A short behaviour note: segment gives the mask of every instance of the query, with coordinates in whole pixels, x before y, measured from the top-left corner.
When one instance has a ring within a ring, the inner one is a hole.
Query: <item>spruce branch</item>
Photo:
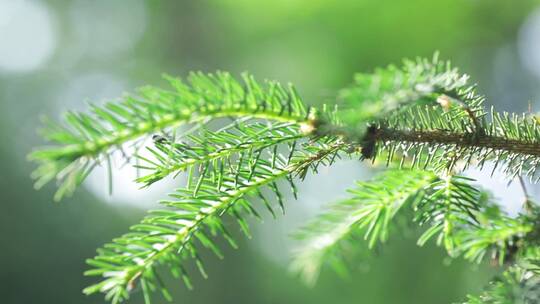
[[[338,271],[343,272],[346,268],[343,263],[342,250],[349,244],[353,247],[358,246],[357,241],[362,238],[368,241],[368,245],[371,249],[379,241],[383,242],[388,238],[391,221],[398,211],[409,201],[414,200],[416,195],[426,186],[438,178],[431,173],[424,171],[394,170],[388,170],[379,175],[369,182],[359,182],[356,187],[348,191],[353,197],[334,204],[325,212],[295,234],[295,237],[304,243],[295,254],[295,258],[291,265],[291,269],[299,274],[309,284],[314,284],[323,264],[328,264]]]
[[[485,98],[476,93],[476,86],[468,84],[468,76],[461,74],[447,62],[440,62],[436,56],[431,60],[406,61],[401,69],[391,66],[385,69],[376,70],[374,74],[361,74],[357,76],[355,84],[341,92],[343,106],[337,113],[337,124],[318,120],[313,134],[323,135],[330,134],[342,136],[344,140],[358,146],[364,158],[373,159],[379,155],[386,154],[388,164],[397,156],[413,160],[413,164],[425,169],[429,167],[439,172],[443,169],[451,173],[458,161],[463,162],[465,166],[474,165],[481,167],[488,160],[493,160],[511,179],[525,174],[535,183],[540,179],[536,171],[540,161],[540,125],[535,117],[525,114],[496,113],[493,108],[488,113],[483,106]]]
[[[439,145],[452,145],[458,148],[483,149],[487,150],[500,151],[511,154],[520,154],[535,157],[540,157],[540,142],[531,142],[521,139],[511,139],[501,136],[494,136],[484,135],[473,138],[471,134],[463,133],[454,133],[442,130],[440,131],[405,131],[385,128],[381,128],[374,131],[373,136],[375,140],[413,143]]]
[[[128,233],[99,249],[96,257],[87,261],[92,268],[85,274],[100,277],[101,281],[85,289],[86,294],[103,292],[114,304],[127,300],[133,290],[140,288],[147,304],[152,293],[159,290],[167,300],[171,298],[168,289],[162,284],[161,269],[165,268],[191,286],[185,266],[188,261],[194,262],[202,275],[207,276],[198,250],[206,248],[222,256],[215,239],[221,235],[235,248],[236,244],[224,223],[226,217],[235,219],[241,231],[250,236],[247,216],[259,216],[257,204],[275,214],[273,200],[283,211],[286,198],[282,191],[285,181],[296,199],[295,178],[303,179],[309,172],[317,173],[318,167],[330,165],[346,154],[356,154],[360,159],[385,160],[389,168],[371,181],[358,183],[350,198],[336,203],[296,235],[304,243],[291,267],[307,281],[314,283],[323,264],[329,264],[341,273],[347,270],[344,259],[349,248],[360,247],[357,240],[364,238],[369,249],[388,240],[395,217],[405,213],[424,230],[418,240],[419,246],[434,238],[454,258],[460,256],[474,262],[495,261],[502,267],[512,266],[479,297],[469,296],[469,303],[503,303],[517,301],[535,303],[531,292],[537,288],[540,259],[540,212],[529,196],[524,206],[526,213],[512,217],[503,212],[488,193],[460,172],[472,165],[483,170],[485,163],[492,162],[512,179],[528,176],[534,183],[540,181],[540,122],[535,116],[486,111],[483,97],[456,68],[435,56],[431,59],[406,60],[402,68],[392,66],[356,76],[355,83],[339,93],[340,108],[306,108],[294,88],[271,82],[261,85],[247,74],[238,82],[227,73],[191,74],[187,83],[167,76],[173,90],[145,87],[133,96],[126,96],[102,106],[92,106],[92,114],[68,112],[62,125],[48,122],[43,134],[53,145],[36,150],[29,157],[39,165],[33,174],[38,188],[55,179],[59,185],[55,200],[71,194],[96,166],[105,164],[111,171],[113,154],[119,152],[128,160],[137,158],[136,167],[146,171],[137,181],[143,188],[184,171],[189,172],[187,185],[171,194],[169,199],[162,201],[163,209],[153,211]],[[145,139],[153,136],[153,144],[140,153]],[[227,117],[233,122],[219,129],[214,129]],[[132,144],[137,152],[128,155],[123,149]],[[189,132],[178,132],[182,125],[194,126]],[[517,295],[513,292],[517,287],[527,289]]]
[[[55,197],[57,201],[65,195],[70,195],[96,165],[109,158],[112,153],[121,149],[125,144],[161,131],[177,127],[184,124],[205,123],[211,120],[226,117],[249,117],[288,123],[300,123],[306,119],[307,112],[295,89],[291,85],[288,89],[275,82],[267,82],[265,86],[258,84],[251,75],[244,74],[242,82],[237,81],[224,71],[213,74],[194,73],[190,76],[188,84],[176,78],[166,77],[174,90],[167,90],[154,87],[145,87],[139,90],[137,96],[125,96],[119,101],[108,102],[103,106],[92,106],[92,114],[68,112],[65,118],[65,126],[47,121],[47,127],[43,131],[43,136],[56,145],[39,149],[31,153],[29,158],[38,163],[39,167],[33,174],[38,188],[55,178],[59,184],[59,189]]]
[[[437,239],[437,245],[443,245],[450,255],[455,254],[455,232],[470,227],[476,227],[479,225],[476,214],[486,203],[487,195],[476,188],[471,184],[474,180],[462,176],[454,175],[439,178],[423,189],[422,193],[416,201],[413,207],[414,208],[415,220],[420,225],[429,225],[430,227],[422,234],[418,240],[418,245],[422,246],[431,238],[438,234]]]
[[[522,217],[514,218],[498,214],[497,216],[488,218],[487,221],[475,229],[464,229],[456,233],[455,241],[458,245],[457,250],[467,259],[479,263],[483,261],[486,256],[492,258],[494,262],[503,265],[504,263],[513,259],[516,250],[521,250],[524,244],[521,241],[534,229],[531,223]]]
[[[493,281],[489,285],[480,295],[469,295],[467,301],[461,303],[463,304],[532,304],[540,302],[540,276],[529,270],[516,266],[512,266]]]
[[[455,118],[452,112],[447,112],[435,106],[425,106],[402,114],[370,129],[366,139],[376,144],[378,153],[388,151],[387,157],[392,158],[399,153],[403,157],[409,157],[414,159],[413,165],[425,168],[443,169],[449,172],[455,169],[458,162],[462,162],[464,167],[475,165],[481,168],[488,161],[492,161],[511,179],[520,176],[528,176],[534,182],[538,182],[537,169],[540,163],[540,126],[536,120],[529,116],[524,115],[520,116],[506,113],[499,114],[492,110],[490,123],[484,116],[480,134],[461,120]]]
[[[489,200],[489,194],[476,188],[472,179],[457,175],[440,177],[428,171],[390,169],[375,177],[372,181],[358,183],[357,187],[349,191],[352,195],[350,199],[334,203],[328,210],[298,232],[295,236],[304,242],[303,246],[298,250],[290,268],[299,274],[308,284],[314,284],[322,266],[327,263],[340,274],[347,270],[344,257],[347,248],[361,247],[360,240],[362,235],[368,242],[366,247],[371,248],[379,241],[384,242],[388,237],[390,224],[399,210],[409,206],[415,213],[413,220],[422,226],[428,226],[418,240],[418,245],[422,246],[430,239],[437,235],[437,244],[444,246],[451,257],[462,256],[471,261],[479,263],[490,253],[501,265],[514,258],[515,250],[521,249],[522,241],[534,229],[530,218],[526,216],[513,218],[505,214]]]
[[[184,189],[179,189],[170,195],[171,199],[160,202],[169,209],[152,211],[141,223],[132,227],[131,232],[115,240],[98,251],[98,256],[87,261],[94,269],[87,271],[87,275],[103,277],[102,281],[85,289],[86,295],[102,291],[114,304],[127,299],[131,290],[140,282],[147,303],[150,291],[160,288],[165,298],[170,298],[166,288],[162,285],[157,269],[158,264],[166,266],[174,276],[181,277],[187,286],[192,286],[185,269],[185,260],[194,260],[202,275],[207,276],[198,253],[200,247],[208,248],[218,256],[223,257],[213,238],[219,235],[223,236],[233,247],[237,247],[232,235],[226,230],[222,217],[229,216],[236,219],[242,231],[249,237],[250,233],[245,215],[259,216],[255,208],[255,200],[262,197],[262,188],[267,187],[279,201],[283,196],[277,184],[278,180],[287,178],[291,184],[291,188],[295,191],[292,175],[299,170],[302,172],[308,168],[315,168],[322,163],[328,164],[332,162],[331,156],[341,144],[329,138],[321,144],[300,146],[287,158],[271,150],[268,159],[264,159],[259,155],[253,153],[238,160],[235,171],[218,177],[211,175],[192,176],[193,181]],[[261,203],[273,213],[272,208],[268,200],[264,198]]]
[[[486,257],[490,257],[495,264],[503,265],[514,260],[516,251],[525,249],[523,241],[535,228],[531,217],[522,215],[515,217],[510,216],[501,210],[499,206],[493,203],[493,199],[490,193],[478,187],[475,180],[458,175],[440,177],[432,183],[421,190],[413,204],[414,219],[420,226],[429,225],[419,238],[417,244],[422,246],[430,239],[438,235],[436,239],[438,245],[443,246],[451,257],[461,256],[471,262],[482,263]]]
[[[171,174],[177,174],[195,166],[206,168],[211,165],[215,172],[205,172],[219,175],[227,167],[234,163],[231,159],[241,153],[251,153],[260,155],[265,148],[301,139],[305,136],[294,123],[275,123],[245,122],[241,125],[234,124],[214,132],[206,129],[202,130],[200,134],[188,136],[187,141],[178,142],[174,143],[168,140],[161,140],[157,142],[155,148],[147,148],[155,158],[155,161],[139,155],[141,162],[137,167],[152,172],[135,180],[147,187]]]
[[[339,116],[345,128],[341,130],[345,136],[354,141],[358,141],[366,133],[365,126],[396,115],[419,106],[438,104],[445,108],[453,108],[457,105],[471,121],[473,125],[478,125],[478,119],[486,114],[483,108],[484,97],[476,93],[475,86],[468,83],[469,76],[461,73],[448,62],[439,60],[436,53],[431,60],[419,58],[415,60],[404,60],[401,68],[391,65],[383,69],[376,69],[374,73],[357,74],[353,85],[341,90],[339,97],[341,104]]]
[[[497,113],[492,108],[489,115],[479,107],[471,117],[471,107],[456,102],[441,105],[434,101],[430,104],[409,105],[382,118],[374,117],[363,124],[365,129],[359,131],[345,124],[332,125],[319,121],[319,130],[312,131],[315,135],[334,134],[342,137],[352,145],[356,145],[364,158],[374,160],[379,157],[385,157],[388,165],[399,158],[401,163],[411,160],[412,167],[450,173],[454,170],[460,170],[472,165],[482,168],[487,161],[494,161],[495,168],[500,168],[511,179],[521,176],[528,176],[532,182],[538,182],[540,178],[536,172],[540,162],[540,125],[535,117],[524,114]],[[480,106],[480,99],[473,97],[473,103]],[[463,164],[463,168],[455,168],[458,162]]]

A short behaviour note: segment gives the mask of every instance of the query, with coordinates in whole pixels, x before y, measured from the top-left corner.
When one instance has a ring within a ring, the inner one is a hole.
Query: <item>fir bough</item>
[[[536,303],[540,260],[539,239],[540,223],[538,210],[530,197],[524,198],[523,210],[517,217],[505,214],[487,191],[461,172],[468,167],[484,168],[487,163],[506,174],[509,180],[528,178],[535,183],[539,181],[540,143],[540,125],[535,115],[502,113],[483,107],[484,99],[469,82],[468,77],[436,57],[432,59],[406,60],[401,68],[393,66],[356,76],[354,84],[341,91],[337,99],[339,107],[308,107],[293,87],[271,82],[258,83],[247,73],[239,81],[223,71],[212,74],[193,73],[186,82],[169,76],[170,89],[146,87],[131,95],[91,108],[90,114],[69,112],[61,124],[47,122],[42,134],[52,145],[34,150],[29,157],[39,165],[33,174],[38,188],[53,180],[58,184],[55,200],[71,194],[97,165],[106,165],[111,172],[111,155],[120,153],[144,174],[135,181],[145,188],[167,177],[187,172],[187,183],[160,202],[162,209],[153,210],[127,233],[98,249],[97,256],[87,261],[91,268],[84,274],[98,277],[97,283],[84,289],[85,294],[104,293],[112,303],[124,302],[135,290],[141,290],[146,303],[156,291],[170,300],[169,287],[163,285],[162,274],[167,271],[191,288],[191,275],[186,270],[186,263],[194,263],[203,277],[207,275],[199,250],[208,249],[220,258],[224,257],[215,239],[222,237],[234,248],[237,244],[224,218],[233,218],[245,235],[251,236],[247,218],[266,210],[276,217],[276,209],[284,211],[287,197],[297,197],[296,183],[310,173],[316,174],[319,166],[329,166],[342,157],[354,158],[380,165],[382,172],[370,181],[360,182],[349,191],[350,197],[334,204],[296,234],[301,243],[291,268],[309,283],[314,283],[321,268],[327,264],[340,272],[348,271],[344,251],[380,246],[390,238],[396,216],[407,217],[422,230],[417,245],[433,240],[453,258],[462,257],[478,264],[488,259],[506,270],[478,296],[467,296],[467,303]],[[143,147],[146,138],[152,138],[152,144]],[[135,147],[135,153],[127,153],[127,147]]]

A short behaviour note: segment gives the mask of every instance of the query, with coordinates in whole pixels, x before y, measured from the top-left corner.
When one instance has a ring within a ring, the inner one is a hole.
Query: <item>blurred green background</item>
[[[191,70],[213,71],[219,69],[234,72],[250,71],[260,79],[274,79],[295,84],[308,104],[332,102],[337,90],[350,82],[354,73],[401,61],[402,57],[431,56],[436,50],[472,76],[492,103],[501,109],[515,111],[539,110],[540,86],[540,0],[414,0],[404,1],[370,0],[326,1],[321,0],[111,1],[32,1],[0,0],[0,303],[104,303],[101,296],[84,297],[80,291],[92,281],[82,276],[85,258],[92,257],[97,247],[126,231],[129,225],[137,222],[167,189],[181,184],[182,180],[169,181],[148,192],[138,190],[132,183],[133,171],[125,167],[115,174],[116,189],[113,196],[107,196],[100,170],[71,198],[57,204],[52,203],[53,186],[35,192],[29,176],[33,166],[26,161],[26,154],[35,146],[43,143],[36,134],[41,113],[58,119],[65,109],[85,109],[85,102],[114,98],[143,84],[164,85],[161,73],[184,76]],[[467,292],[478,292],[496,270],[486,265],[476,266],[457,260],[449,266],[442,250],[433,246],[415,247],[414,232],[395,237],[372,257],[359,260],[350,278],[343,280],[327,269],[314,288],[308,288],[286,270],[294,244],[287,235],[316,213],[322,205],[343,196],[343,191],[355,180],[370,177],[370,168],[350,160],[308,179],[301,185],[299,202],[290,202],[286,217],[256,225],[254,240],[242,240],[240,250],[227,250],[225,261],[208,258],[209,280],[195,278],[195,291],[187,291],[180,282],[172,281],[175,303],[446,303],[460,301]],[[512,212],[512,203],[520,194],[514,185],[505,191],[500,180],[488,181],[482,173],[470,172],[474,176],[486,181]],[[135,294],[132,303],[141,303],[140,294]]]

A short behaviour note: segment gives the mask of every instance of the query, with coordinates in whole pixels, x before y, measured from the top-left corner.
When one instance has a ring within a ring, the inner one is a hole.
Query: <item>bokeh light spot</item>
[[[527,68],[539,78],[540,78],[540,9],[535,9],[527,18],[520,29],[518,41],[519,52],[524,65]]]
[[[84,53],[98,57],[111,55],[115,55],[130,49],[137,43],[144,33],[146,28],[147,18],[146,8],[143,2],[139,0],[133,1],[129,1],[129,5],[121,1],[109,1],[101,0],[93,1],[79,0],[73,2],[69,12],[72,26],[76,36],[77,44]]]
[[[34,70],[42,66],[52,55],[56,45],[56,36],[53,24],[53,19],[48,9],[38,1],[26,1],[0,0],[0,70],[7,72],[26,72]]]

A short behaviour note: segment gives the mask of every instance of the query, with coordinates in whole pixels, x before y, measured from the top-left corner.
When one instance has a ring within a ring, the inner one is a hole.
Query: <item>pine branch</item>
[[[483,116],[485,112],[482,106],[485,98],[475,92],[475,86],[468,84],[469,76],[461,73],[448,62],[440,61],[436,53],[431,60],[419,58],[415,60],[404,60],[402,67],[398,68],[392,65],[383,69],[378,69],[373,73],[356,75],[354,84],[340,92],[340,98],[342,107],[339,112],[340,121],[344,121],[340,132],[353,141],[357,141],[362,138],[366,130],[362,130],[366,124],[372,124],[411,109],[418,106],[438,104],[445,105],[452,102],[459,105],[473,125],[477,124],[477,118]]]
[[[173,143],[165,139],[156,142],[156,148],[147,148],[155,158],[154,161],[140,155],[141,163],[136,167],[153,172],[137,179],[137,182],[141,183],[146,187],[158,181],[171,174],[176,174],[196,166],[204,169],[200,170],[217,176],[233,163],[230,159],[240,154],[254,154],[259,156],[265,148],[301,139],[305,136],[294,123],[253,123],[245,122],[240,125],[235,122],[229,126],[214,132],[205,129],[198,134],[188,136],[187,141]],[[215,171],[206,170],[210,165]]]
[[[422,246],[431,238],[438,234],[437,241],[437,245],[443,245],[450,255],[455,254],[455,233],[460,230],[477,227],[479,224],[476,214],[487,204],[487,195],[471,185],[472,179],[461,176],[453,175],[438,179],[423,189],[422,193],[416,201],[414,206],[415,220],[421,225],[429,224],[430,226],[420,237],[418,241],[418,245]]]
[[[521,216],[516,218],[512,218],[503,214],[497,209],[485,210],[481,213],[484,217],[479,226],[473,229],[464,229],[456,233],[455,238],[456,250],[468,260],[479,263],[491,252],[491,259],[500,265],[512,260],[517,251],[527,247],[523,242],[527,235],[533,231],[534,227],[528,218]]]
[[[344,255],[348,247],[360,247],[358,237],[363,234],[363,238],[368,241],[368,247],[372,248],[378,241],[384,242],[388,237],[389,227],[398,210],[408,205],[413,208],[415,216],[414,220],[423,226],[429,225],[418,240],[418,245],[423,245],[430,239],[437,235],[437,245],[443,245],[452,258],[463,255],[466,259],[480,263],[490,251],[501,265],[512,258],[516,250],[521,249],[518,245],[533,229],[530,218],[523,216],[512,218],[506,215],[488,200],[489,195],[473,186],[474,180],[460,176],[450,176],[441,178],[427,171],[390,169],[369,182],[359,183],[357,188],[349,191],[354,197],[337,203],[311,223],[298,232],[297,238],[304,241],[304,245],[297,253],[291,267],[296,272],[309,284],[314,283],[323,264],[329,264],[339,273],[345,272]]]
[[[470,148],[489,149],[495,151],[502,151],[509,154],[519,154],[532,156],[536,158],[540,157],[540,142],[531,142],[521,139],[510,139],[506,137],[498,136],[492,136],[484,135],[474,138],[471,134],[459,133],[454,133],[446,131],[405,131],[389,129],[376,129],[374,136],[377,140],[384,141],[409,142],[420,143],[426,143],[435,145],[439,144],[446,145],[452,145],[458,148]]]
[[[511,267],[490,284],[482,294],[477,296],[469,295],[467,301],[462,304],[532,304],[540,302],[540,277],[529,270],[514,266]]]
[[[490,118],[483,106],[485,98],[477,93],[474,85],[468,85],[468,75],[462,75],[447,63],[438,61],[436,55],[433,60],[406,61],[400,70],[393,66],[378,70],[373,74],[362,74],[357,77],[355,84],[340,94],[345,106],[336,113],[338,118],[333,122],[325,121],[322,117],[313,124],[312,134],[321,135],[333,134],[343,137],[345,141],[358,146],[363,158],[371,159],[386,153],[388,164],[397,156],[403,159],[412,159],[412,164],[424,169],[433,169],[440,172],[452,173],[458,161],[464,162],[464,166],[475,165],[482,167],[487,160],[493,160],[511,179],[523,175],[529,176],[534,183],[540,180],[537,171],[540,161],[540,124],[534,116],[503,113],[498,113],[491,109]]]
[[[282,195],[276,182],[287,177],[294,192],[295,188],[291,176],[303,168],[315,168],[320,164],[333,162],[331,157],[342,144],[329,138],[325,143],[318,145],[311,145],[293,150],[289,159],[271,150],[269,159],[264,159],[254,153],[238,160],[236,170],[230,174],[223,174],[218,177],[214,175],[202,175],[194,180],[184,189],[180,189],[170,195],[173,199],[160,202],[169,208],[165,210],[154,211],[138,225],[133,226],[131,232],[98,250],[98,256],[88,262],[94,269],[87,271],[86,275],[101,276],[104,280],[85,289],[85,293],[90,294],[98,292],[106,293],[106,297],[114,303],[127,299],[131,290],[140,282],[146,300],[149,301],[149,291],[159,288],[166,298],[170,298],[166,288],[160,284],[161,279],[156,269],[158,265],[164,265],[176,276],[182,277],[188,288],[191,284],[184,267],[185,260],[194,259],[202,275],[207,276],[197,250],[200,246],[211,249],[218,257],[222,257],[221,251],[211,237],[222,235],[235,248],[236,243],[225,227],[222,217],[227,215],[236,219],[243,232],[249,237],[249,228],[245,219],[246,215],[259,216],[254,207],[254,198],[261,198],[264,205],[273,212],[268,200],[262,195],[262,188],[266,187],[273,192],[282,205]]]
[[[464,162],[464,168],[475,164],[481,168],[486,161],[495,161],[496,167],[502,167],[504,172],[511,178],[524,175],[529,176],[535,183],[540,178],[536,172],[540,164],[540,125],[536,119],[525,115],[521,116],[513,115],[507,113],[499,114],[492,111],[490,123],[483,119],[481,132],[478,132],[452,116],[452,112],[445,112],[435,107],[425,107],[418,109],[412,110],[389,121],[371,129],[366,140],[378,145],[376,149],[379,153],[387,151],[387,157],[392,158],[401,151],[402,157],[410,157],[414,159],[413,165],[423,168],[451,171],[455,169],[458,161]]]
[[[482,168],[487,161],[495,161],[495,168],[500,168],[511,179],[521,176],[527,176],[535,183],[540,180],[537,170],[540,164],[540,124],[536,118],[531,116],[496,112],[492,109],[489,121],[481,107],[480,99],[470,91],[466,96],[472,96],[471,105],[455,99],[446,99],[443,104],[432,100],[432,104],[413,104],[387,114],[386,117],[373,117],[365,123],[360,120],[352,125],[368,125],[362,130],[352,129],[342,122],[337,125],[319,121],[312,133],[319,135],[333,134],[356,146],[364,158],[373,160],[378,157],[385,157],[387,164],[400,159],[402,164],[408,159],[415,168],[434,170],[439,173],[451,174],[455,170],[462,170],[472,165]],[[455,168],[458,162],[463,163],[463,168]],[[438,99],[442,97],[450,98],[446,95],[439,95]],[[472,106],[478,107],[473,111]]]
[[[512,217],[503,212],[498,205],[494,205],[490,193],[480,189],[474,184],[475,180],[461,176],[454,175],[438,179],[423,189],[413,204],[415,219],[422,226],[426,224],[430,225],[419,238],[417,243],[421,246],[437,235],[437,245],[444,246],[448,254],[452,257],[462,256],[472,262],[481,263],[487,257],[491,257],[492,261],[501,265],[513,261],[516,257],[517,252],[527,248],[523,242],[535,228],[530,216],[521,215],[516,217]]]
[[[481,262],[488,257],[504,266],[515,264],[480,297],[470,296],[469,303],[516,303],[535,303],[540,261],[540,210],[526,197],[525,213],[511,218],[493,203],[493,198],[471,180],[457,174],[471,165],[483,169],[485,163],[492,162],[512,179],[528,175],[533,182],[540,181],[540,122],[535,116],[488,112],[483,107],[484,99],[459,71],[436,57],[431,60],[406,61],[400,70],[393,66],[357,76],[354,85],[342,91],[339,98],[344,108],[331,110],[325,105],[318,109],[306,109],[295,90],[272,82],[259,86],[251,76],[244,75],[241,83],[222,71],[214,75],[192,74],[187,84],[178,79],[168,78],[174,90],[145,87],[135,96],[127,96],[99,107],[92,105],[92,114],[68,112],[64,125],[49,123],[43,134],[54,145],[34,151],[29,157],[39,165],[33,175],[38,188],[55,179],[60,184],[55,199],[71,194],[94,168],[105,163],[110,171],[112,154],[120,151],[127,159],[136,156],[141,163],[136,166],[148,172],[137,181],[144,187],[184,171],[189,171],[187,187],[174,191],[169,200],[163,201],[164,209],[153,211],[127,234],[98,250],[98,256],[87,261],[93,268],[85,274],[102,277],[102,281],[85,289],[86,294],[102,292],[114,303],[126,300],[134,289],[140,286],[146,302],[150,303],[150,294],[159,289],[166,299],[171,298],[157,270],[162,266],[191,286],[190,279],[185,269],[185,261],[194,261],[202,275],[207,277],[198,250],[205,247],[222,257],[214,238],[221,235],[235,248],[236,244],[224,224],[224,217],[235,218],[244,234],[250,236],[247,215],[259,217],[255,205],[259,203],[274,215],[274,207],[264,194],[268,189],[280,207],[284,211],[283,179],[287,181],[293,195],[297,195],[294,177],[303,179],[308,172],[316,172],[320,166],[330,165],[344,154],[358,153],[361,159],[384,159],[391,168],[370,182],[363,182],[350,192],[353,197],[337,203],[297,235],[305,243],[292,266],[308,282],[314,282],[323,264],[330,264],[341,273],[347,271],[343,260],[348,248],[357,247],[357,239],[364,238],[369,248],[388,240],[394,218],[408,205],[413,211],[412,219],[425,228],[417,244],[422,245],[434,237],[452,257],[462,256],[470,261]],[[233,123],[218,130],[210,129],[209,121],[231,118]],[[188,124],[194,125],[193,133],[180,134],[181,142],[176,139],[177,127]],[[145,148],[149,155],[138,153],[145,139],[153,135],[154,146]],[[127,155],[124,150],[129,145],[135,146],[135,155]]]
[[[370,182],[359,182],[356,188],[348,191],[352,196],[351,198],[334,204],[324,213],[297,233],[296,237],[304,242],[303,246],[299,249],[291,266],[293,271],[299,273],[307,283],[313,284],[317,278],[322,264],[329,264],[339,272],[343,272],[346,268],[342,260],[343,247],[346,247],[349,242],[352,246],[356,246],[357,236],[363,235],[371,248],[379,241],[383,242],[388,238],[390,222],[402,206],[415,199],[416,195],[425,187],[437,179],[433,174],[423,171],[387,170]]]
[[[121,150],[125,144],[155,133],[191,123],[205,123],[210,120],[225,117],[250,117],[289,123],[300,123],[306,119],[307,112],[293,86],[287,89],[275,82],[268,82],[266,86],[259,85],[251,75],[243,75],[243,83],[234,79],[227,73],[219,72],[214,75],[192,74],[187,85],[179,79],[166,77],[175,90],[170,91],[152,87],[147,87],[140,89],[137,96],[126,96],[119,101],[106,103],[103,107],[92,106],[92,115],[70,112],[65,115],[66,126],[48,122],[48,128],[43,130],[44,137],[56,145],[39,149],[30,154],[30,159],[38,163],[39,167],[33,174],[38,188],[56,178],[60,186],[55,198],[59,200],[65,195],[70,195],[91,171],[104,160],[110,161],[110,155],[115,151]]]

